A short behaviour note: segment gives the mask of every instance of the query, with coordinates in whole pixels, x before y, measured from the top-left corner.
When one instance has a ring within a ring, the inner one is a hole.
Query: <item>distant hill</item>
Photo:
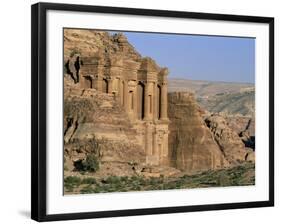
[[[194,80],[176,79],[170,79],[169,81],[168,88],[169,92],[184,91],[188,91],[194,93],[199,103],[202,107],[210,112],[215,113],[223,113],[231,115],[240,115],[253,117],[255,109],[255,93],[254,84],[242,83],[223,82],[203,81]]]
[[[204,97],[214,95],[221,93],[235,93],[247,90],[252,89],[254,88],[254,84],[248,83],[223,82],[207,81],[195,80],[179,79],[169,79],[168,82],[168,92],[185,91],[194,92],[197,97]]]
[[[244,92],[225,94],[218,94],[214,96],[212,96],[208,98],[197,98],[198,101],[201,106],[207,110],[213,113],[217,113],[222,112],[226,114],[233,115],[254,116],[255,108],[255,92],[253,91],[244,91]]]

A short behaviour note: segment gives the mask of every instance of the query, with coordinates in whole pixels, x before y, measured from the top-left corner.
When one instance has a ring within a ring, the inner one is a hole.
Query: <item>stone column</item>
[[[96,77],[97,84],[96,85],[96,89],[101,92],[102,92],[102,85],[104,72],[104,68],[103,63],[102,65],[100,61],[97,63],[99,64],[95,70],[97,71],[95,72],[97,76]]]
[[[134,119],[137,119],[138,115],[138,110],[137,112],[138,106],[138,104],[141,102],[138,102],[137,89],[137,84],[134,88],[133,93],[133,100],[134,104],[133,105]]]
[[[153,148],[152,143],[152,128],[148,123],[146,126],[146,135],[145,140],[146,156],[146,160],[148,164],[151,164],[152,162],[152,146]]]
[[[111,94],[112,94],[112,88],[113,80],[111,79],[106,80],[108,81],[108,93]]]
[[[124,82],[124,87],[123,87],[124,89],[123,96],[124,94],[123,98],[124,96],[123,100],[124,98],[123,104],[126,112],[130,111],[129,110],[128,105],[129,107],[128,96],[128,82],[126,79]]]
[[[148,84],[146,81],[144,88],[144,120],[147,120],[148,118],[148,111],[149,113],[148,106]]]
[[[96,81],[96,89],[101,92],[102,92],[102,80],[99,76],[95,81]]]
[[[159,165],[159,154],[158,143],[158,139],[157,130],[155,130],[155,133],[153,135],[154,140],[153,143],[153,154],[155,158],[156,165]]]
[[[164,145],[163,150],[163,155],[164,157],[168,157],[168,131],[164,131],[166,132],[163,134],[163,141]]]
[[[152,113],[150,111],[150,105],[152,105],[152,101],[151,103],[150,100],[153,101],[151,92],[152,84],[151,82],[147,82],[145,85],[144,90],[144,120],[150,120],[152,117]],[[151,97],[149,100],[149,95],[151,95]]]
[[[163,142],[162,149],[161,164],[166,166],[167,165],[169,164],[169,159],[168,154],[169,156],[168,143],[168,131],[165,131],[163,134]]]
[[[167,102],[168,104],[167,99],[167,84],[165,81],[161,86],[161,103],[160,118],[162,120],[168,120],[167,113]]]
[[[154,87],[153,95],[154,93],[153,100],[154,100],[153,105],[153,119],[156,120],[158,119],[157,109],[158,105],[157,92],[157,82],[154,82],[153,89]]]
[[[123,92],[124,92],[123,88],[123,84],[121,79],[119,79],[118,91],[119,101],[122,106],[123,104]]]

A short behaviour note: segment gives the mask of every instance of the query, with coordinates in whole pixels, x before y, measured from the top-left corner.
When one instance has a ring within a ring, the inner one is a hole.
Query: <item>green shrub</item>
[[[99,162],[97,158],[94,154],[88,154],[85,160],[79,160],[74,163],[75,169],[78,171],[83,172],[87,171],[91,172],[95,172],[99,170]]]
[[[64,186],[66,189],[66,190],[70,192],[73,191],[74,187],[78,187],[81,183],[81,179],[79,177],[75,176],[67,176],[69,177],[64,178]]]
[[[82,179],[81,184],[96,184],[97,182],[95,178],[87,177],[89,178],[86,178]]]
[[[103,191],[99,188],[101,187],[97,187],[95,188],[94,188],[93,192],[95,193],[99,193]]]
[[[128,182],[129,179],[128,176],[122,176],[121,175],[120,180],[125,183]]]
[[[141,187],[137,185],[135,186],[131,186],[133,187],[129,190],[135,191],[137,191],[141,190]]]
[[[119,184],[121,182],[121,178],[120,178],[117,176],[109,176],[105,181],[106,183],[111,184]]]
[[[78,186],[80,185],[81,181],[80,177],[74,176],[69,176],[65,178],[64,181],[65,184],[69,184],[73,185]]]
[[[80,190],[80,193],[83,194],[95,193],[94,187],[93,189],[91,186],[92,185],[89,185]]]
[[[99,162],[97,158],[94,154],[89,154],[86,158],[82,163],[85,171],[97,172],[95,171],[99,170]]]
[[[159,183],[158,179],[154,177],[150,177],[149,182],[150,185],[157,185]]]

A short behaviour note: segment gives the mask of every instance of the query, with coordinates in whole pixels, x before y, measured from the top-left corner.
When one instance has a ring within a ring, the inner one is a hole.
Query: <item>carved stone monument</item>
[[[168,128],[169,120],[167,114],[167,81],[168,69],[159,67],[153,59],[147,57],[143,58],[138,58],[134,60],[128,55],[120,53],[99,52],[92,56],[80,57],[80,67],[78,72],[81,88],[94,88],[99,91],[113,95],[123,107],[130,119],[132,124],[138,133],[139,144],[142,145],[146,153],[146,162],[150,165],[165,165],[168,161]],[[128,40],[123,40],[124,36],[120,36],[118,40],[120,45]],[[125,43],[123,47],[127,47]]]

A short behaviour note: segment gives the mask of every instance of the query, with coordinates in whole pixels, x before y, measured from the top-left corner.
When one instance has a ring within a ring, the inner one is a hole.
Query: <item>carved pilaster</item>
[[[167,84],[168,83],[164,82],[163,83],[161,86],[161,102],[160,117],[161,120],[168,120],[167,111],[167,103],[168,105],[167,98]]]
[[[145,85],[144,92],[145,90],[144,97],[144,120],[151,120],[153,116],[152,117],[153,113],[153,83],[151,82],[147,82]]]
[[[108,83],[108,93],[112,94],[112,90],[113,80],[111,79],[107,79]]]
[[[153,86],[154,90],[153,88],[154,95],[153,100],[154,100],[153,105],[153,119],[156,120],[158,119],[157,108],[159,104],[157,97],[157,82],[154,82]]]
[[[126,112],[130,111],[129,110],[128,105],[129,107],[128,96],[128,82],[126,81],[124,81],[124,85],[123,89],[124,87],[123,96],[124,94],[123,101],[124,107]]]
[[[101,92],[102,92],[102,79],[103,78],[99,77],[95,80],[96,82],[96,89]]]
[[[152,126],[148,123],[147,122],[145,129],[146,127],[145,141],[146,157],[146,162],[151,165],[154,163],[153,158],[153,139]]]
[[[123,84],[121,79],[120,79],[118,79],[118,95],[120,104],[123,105],[123,87],[124,89]]]
[[[137,112],[138,107],[138,103],[141,103],[139,102],[138,101],[137,90],[137,86],[134,87],[133,95],[133,99],[134,103],[133,107],[134,117],[133,115],[134,119],[137,119],[138,115],[138,110]]]

